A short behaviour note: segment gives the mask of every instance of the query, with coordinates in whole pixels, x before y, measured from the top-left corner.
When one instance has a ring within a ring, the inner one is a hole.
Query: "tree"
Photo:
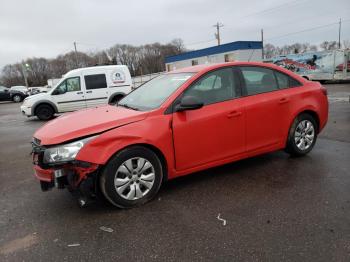
[[[325,41],[321,43],[320,46],[323,50],[334,50],[338,48],[338,42],[336,41]]]
[[[185,51],[184,45],[182,39],[175,39],[166,44],[155,43],[141,46],[136,46],[125,44],[117,44],[106,50],[93,53],[75,52],[72,51],[65,54],[59,54],[55,59],[37,58],[31,58],[16,64],[6,65],[3,69],[0,76],[0,80],[5,86],[24,85],[24,70],[27,75],[28,82],[30,86],[39,86],[47,84],[47,79],[54,78],[61,78],[64,74],[73,69],[77,68],[100,65],[113,64],[120,64],[127,65],[130,71],[132,76],[158,72],[166,70],[164,62],[166,56],[175,55]],[[29,70],[24,69],[22,64],[29,64]]]

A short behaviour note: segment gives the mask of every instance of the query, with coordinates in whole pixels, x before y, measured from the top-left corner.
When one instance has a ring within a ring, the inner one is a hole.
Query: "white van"
[[[114,104],[132,90],[132,83],[130,73],[126,65],[111,65],[109,66],[99,66],[76,69],[68,72],[59,82],[56,86],[46,93],[42,93],[30,96],[25,99],[21,107],[22,113],[27,116],[36,116],[42,120],[47,120],[52,118],[55,113],[59,113],[68,112],[90,107],[106,104]]]

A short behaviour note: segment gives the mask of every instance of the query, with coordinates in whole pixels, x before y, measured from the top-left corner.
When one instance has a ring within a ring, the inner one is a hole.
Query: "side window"
[[[67,92],[67,88],[66,84],[67,80],[65,80],[54,90],[54,94],[63,94]]]
[[[198,98],[206,105],[215,103],[220,102],[234,98],[238,96],[238,92],[235,91],[239,89],[238,80],[234,76],[232,68],[226,68],[218,70],[208,73],[197,81],[184,92],[184,95],[189,96],[194,96]]]
[[[106,78],[105,74],[96,74],[94,75],[88,75],[84,76],[85,80],[86,88],[87,90],[94,89],[107,88],[107,85]]]
[[[5,91],[5,88],[0,86],[0,91],[3,91],[1,92]]]
[[[69,78],[66,80],[66,84],[67,92],[81,91],[79,90],[81,90],[80,81],[80,77],[71,77],[73,78]]]
[[[292,87],[296,87],[301,85],[298,81],[287,75],[279,72],[275,71],[275,73],[277,80],[279,89],[283,89]]]
[[[289,82],[289,76],[286,75],[278,72],[276,70],[275,73],[277,80],[279,89],[283,89],[288,88],[290,87]]]
[[[241,67],[241,71],[243,76],[246,88],[247,95],[252,95],[261,93],[270,92],[276,90],[278,90],[278,87],[276,79],[272,70],[270,69],[259,67]]]

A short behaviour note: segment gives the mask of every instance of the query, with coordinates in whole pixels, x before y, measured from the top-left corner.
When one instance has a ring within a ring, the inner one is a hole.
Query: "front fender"
[[[82,148],[76,157],[77,160],[88,162],[101,165],[105,165],[113,155],[130,146],[135,145],[142,144],[157,148],[163,155],[168,167],[168,177],[171,178],[174,174],[173,170],[175,165],[174,162],[174,151],[173,147],[171,123],[172,115],[167,116],[163,115],[161,116],[151,116],[142,121],[133,123],[113,129],[101,134],[95,139],[91,141]]]

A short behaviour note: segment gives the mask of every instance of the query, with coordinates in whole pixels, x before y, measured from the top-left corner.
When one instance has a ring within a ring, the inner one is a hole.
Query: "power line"
[[[191,46],[201,44],[207,43],[215,41],[215,39],[211,39],[211,40],[197,42],[193,42],[188,44],[184,44],[187,46]]]
[[[299,31],[293,32],[286,34],[281,35],[265,39],[268,40],[269,40],[281,38],[288,36],[305,32],[316,30],[323,28],[332,26],[340,23],[338,22],[335,22],[328,24],[311,28],[306,29]],[[344,22],[342,23],[350,21],[350,19],[349,19],[341,21]]]
[[[238,18],[244,18],[260,14],[269,12],[274,11],[274,10],[279,9],[292,4],[297,3],[295,2],[306,1],[304,0],[295,0],[293,1],[292,1],[279,5],[278,6],[266,9],[256,12],[240,17]]]

